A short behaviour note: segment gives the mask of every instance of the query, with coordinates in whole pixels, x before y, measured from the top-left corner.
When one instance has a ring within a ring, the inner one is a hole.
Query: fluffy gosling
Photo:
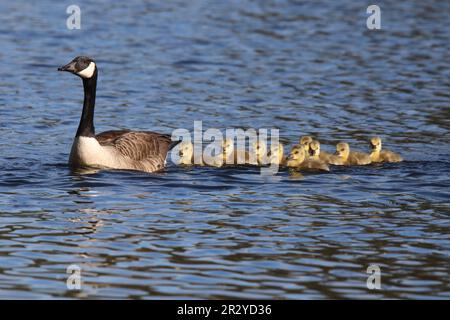
[[[299,141],[300,146],[302,146],[304,148],[305,152],[305,157],[308,158],[309,158],[310,153],[310,149],[309,148],[310,144],[313,140],[311,136],[302,136]]]
[[[322,151],[321,150],[320,146],[320,142],[316,140],[314,140],[310,143],[309,147],[310,151],[310,158],[317,161],[322,161],[327,164],[338,165],[342,165],[344,164],[343,159],[335,155]]]
[[[371,161],[376,163],[381,162],[399,162],[403,161],[402,157],[398,154],[394,152],[387,150],[382,150],[382,145],[381,138],[377,137],[372,137],[370,140],[370,144],[372,151],[370,154],[370,157]]]
[[[334,154],[342,159],[344,165],[366,165],[371,163],[371,160],[369,155],[365,153],[353,151],[350,151],[350,147],[348,143],[341,142],[336,145],[336,154]]]
[[[250,154],[246,151],[239,150],[235,150],[234,145],[234,140],[230,138],[226,138],[222,143],[223,157],[223,164],[226,165],[240,165],[251,164],[251,160]]]
[[[313,159],[307,159],[305,150],[304,146],[300,145],[295,145],[292,149],[286,163],[288,167],[296,168],[301,169],[313,169],[318,170],[329,171],[329,168],[327,164],[321,161],[317,161]]]

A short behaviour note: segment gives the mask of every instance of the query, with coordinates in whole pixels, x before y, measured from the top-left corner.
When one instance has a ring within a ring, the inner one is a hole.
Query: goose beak
[[[288,160],[293,160],[293,156],[291,155],[290,155],[285,159]]]
[[[73,62],[71,62],[67,64],[58,68],[57,70],[60,71],[65,71],[69,72],[74,73],[76,72],[75,65],[77,63]]]

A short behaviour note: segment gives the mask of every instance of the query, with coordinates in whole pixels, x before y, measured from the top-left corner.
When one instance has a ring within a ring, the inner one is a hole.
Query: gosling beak
[[[285,159],[288,160],[293,160],[293,156],[291,155],[290,155]]]
[[[75,69],[76,62],[73,62],[73,61],[65,65],[58,68],[57,70],[60,71],[65,71],[73,73],[77,72],[76,71],[76,67]]]

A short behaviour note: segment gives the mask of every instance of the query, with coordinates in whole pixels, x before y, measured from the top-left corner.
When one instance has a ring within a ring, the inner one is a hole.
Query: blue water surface
[[[68,1],[0,1],[0,298],[248,298],[265,299],[382,298],[449,299],[450,209],[449,205],[450,53],[450,3],[446,1],[380,1],[382,30],[367,30],[367,3],[359,1],[198,1],[75,1],[81,10],[81,30],[66,28]],[[66,73],[58,73],[55,69],[78,55],[89,55],[96,59],[99,70],[96,115],[96,132],[122,128],[170,133],[177,128],[193,129],[194,121],[202,121],[204,128],[277,128],[287,149],[302,135],[311,134],[322,142],[323,149],[332,152],[337,141],[347,140],[355,150],[368,151],[368,137],[380,134],[386,148],[398,151],[406,159],[402,163],[352,167],[333,167],[329,174],[306,173],[301,176],[282,170],[275,176],[261,176],[258,168],[183,168],[169,162],[165,171],[155,174],[121,171],[102,171],[86,175],[71,171],[66,163],[80,115],[83,96],[81,80]],[[66,267],[74,264],[81,266],[82,290],[68,290]],[[369,290],[366,284],[370,264],[381,268],[381,290]]]

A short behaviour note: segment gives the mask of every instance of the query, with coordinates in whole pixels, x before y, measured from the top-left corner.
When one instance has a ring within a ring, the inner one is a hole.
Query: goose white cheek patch
[[[93,76],[95,69],[95,64],[94,62],[90,62],[89,66],[81,71],[77,73],[79,75],[84,78],[91,78]]]

